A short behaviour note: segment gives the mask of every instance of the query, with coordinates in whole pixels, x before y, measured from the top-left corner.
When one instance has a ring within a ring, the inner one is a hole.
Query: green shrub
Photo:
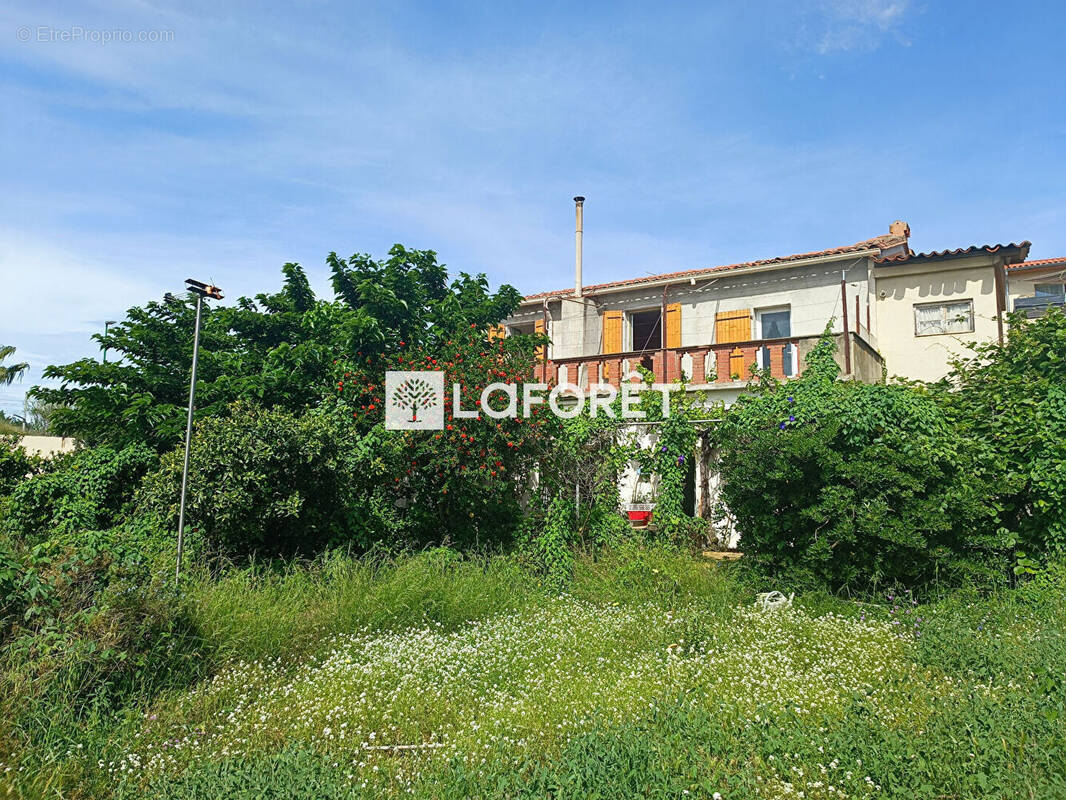
[[[885,584],[927,585],[939,580],[953,584],[965,576],[989,582],[1005,573],[1005,543],[995,535],[995,505],[982,449],[961,438],[935,399],[912,388],[839,381],[831,337],[823,337],[799,379],[782,384],[770,381],[736,403],[717,433],[720,447],[724,503],[737,520],[746,554],[774,574],[786,573],[794,587],[826,585],[836,589],[869,590]]]
[[[137,552],[127,547],[122,530],[83,532],[71,537],[72,542],[48,541],[11,559],[0,553],[0,581],[12,566],[14,591],[3,596],[3,646],[0,650],[0,755],[13,770],[27,759],[36,764],[60,761],[75,739],[92,742],[95,735],[105,739],[108,731],[122,719],[114,711],[151,698],[163,690],[186,687],[207,675],[217,664],[192,625],[187,606],[175,592],[170,574],[153,576]],[[29,797],[47,793],[55,778],[26,773],[15,794]]]
[[[1066,406],[1066,315],[1052,307],[1042,318],[1031,320],[1012,314],[1005,342],[974,345],[974,356],[957,360],[949,377],[933,388],[958,437],[980,442],[991,455],[986,470],[994,482],[995,500],[1008,544],[1015,549],[1020,573],[1033,569],[1033,562],[1066,554]]]
[[[6,532],[17,541],[28,546],[41,542],[55,534],[67,534],[82,530],[100,530],[110,528],[122,519],[141,479],[158,462],[154,452],[145,446],[134,445],[118,450],[107,447],[80,450],[56,456],[42,464],[41,472],[18,484],[11,495],[4,524]]]
[[[315,554],[331,544],[351,543],[363,548],[397,530],[394,510],[382,493],[390,442],[375,429],[361,437],[353,428],[326,411],[299,415],[238,404],[224,417],[204,419],[197,427],[191,444],[186,519],[213,551],[227,556]],[[159,470],[147,478],[140,500],[140,512],[156,517],[164,528],[176,529],[184,449],[178,448],[164,456]]]
[[[347,424],[362,435],[382,429],[386,401],[395,402],[396,398],[385,398],[383,375],[388,370],[438,370],[444,372],[443,430],[387,431],[378,446],[390,454],[384,484],[393,494],[413,544],[420,546],[441,544],[476,548],[511,543],[523,514],[520,500],[528,487],[538,457],[544,450],[557,420],[542,407],[534,407],[528,419],[518,416],[493,419],[483,414],[477,419],[453,416],[451,386],[458,385],[467,410],[476,403],[486,385],[498,381],[515,383],[531,379],[535,362],[533,336],[491,338],[483,327],[473,324],[454,327],[450,320],[438,330],[411,338],[401,337],[392,350],[369,357],[365,351],[338,360],[336,371],[336,403],[347,415]],[[496,392],[489,403],[503,408],[506,398]],[[480,291],[470,287],[472,296]]]
[[[40,469],[41,459],[28,455],[21,445],[21,436],[13,435],[0,435],[0,498],[10,494],[16,486]]]

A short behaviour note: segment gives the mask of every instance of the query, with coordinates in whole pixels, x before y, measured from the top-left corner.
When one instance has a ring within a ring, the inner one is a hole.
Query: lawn
[[[802,595],[791,609],[761,612],[752,606],[753,586],[731,566],[713,566],[665,548],[631,547],[579,560],[568,594],[554,596],[514,557],[469,559],[442,550],[397,560],[333,560],[285,571],[237,570],[223,577],[191,579],[183,597],[210,663],[201,680],[125,700],[119,707],[49,731],[38,712],[19,734],[37,745],[7,758],[9,792],[29,795],[194,798],[472,797],[947,798],[1066,796],[1065,638],[1061,580],[989,597],[957,596],[920,604],[901,591],[873,604]]]

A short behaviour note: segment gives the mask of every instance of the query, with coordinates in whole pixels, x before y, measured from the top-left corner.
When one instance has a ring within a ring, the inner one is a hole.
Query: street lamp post
[[[190,278],[185,281],[187,290],[197,296],[190,386],[185,439],[184,457],[179,508],[179,520],[177,536],[176,581],[180,576],[183,554],[185,509],[194,403],[202,306],[204,298],[223,299],[223,294],[219,288]]]
[[[112,320],[105,320],[105,339],[107,335],[110,326],[116,324],[116,321]],[[105,364],[107,360],[107,353],[108,349],[105,341],[103,349],[103,355],[102,360]]]

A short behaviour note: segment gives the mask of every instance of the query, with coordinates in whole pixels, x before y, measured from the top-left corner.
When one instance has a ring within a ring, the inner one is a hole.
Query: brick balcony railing
[[[608,384],[618,387],[623,380],[640,381],[637,366],[642,364],[653,371],[656,382],[669,383],[679,380],[683,368],[693,386],[735,383],[749,380],[751,364],[764,362],[768,356],[771,375],[780,379],[800,374],[802,355],[817,342],[818,337],[790,337],[721,344],[688,346],[674,349],[638,351],[550,360],[537,366],[536,378],[546,383],[568,382],[586,388],[592,383]]]
[[[604,383],[618,387],[623,380],[640,381],[637,366],[643,364],[652,371],[657,383],[670,383],[678,379],[683,368],[692,387],[710,387],[747,382],[751,365],[768,361],[771,374],[779,379],[798,376],[807,353],[819,342],[820,336],[799,336],[721,344],[687,346],[682,348],[593,355],[541,362],[536,369],[536,379],[548,384],[567,382],[586,388],[592,383]],[[884,363],[865,328],[861,327],[847,336],[840,332],[832,334],[837,346],[836,358],[844,377],[870,382],[881,380]]]

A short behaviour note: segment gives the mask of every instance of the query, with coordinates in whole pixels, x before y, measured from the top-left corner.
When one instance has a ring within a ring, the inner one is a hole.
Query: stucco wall
[[[847,362],[845,350],[843,333],[834,334],[836,349],[834,357],[840,369],[841,378],[861,381],[867,383],[877,383],[882,381],[882,361],[876,349],[868,342],[864,336],[851,333],[848,338],[848,344],[852,353],[850,377],[846,371]],[[818,344],[819,339],[807,338],[799,342],[799,362],[804,365],[809,354]]]
[[[695,286],[685,282],[669,286],[666,303],[681,303],[681,346],[715,344],[715,316],[720,312],[748,309],[754,310],[788,306],[791,310],[792,336],[815,336],[821,333],[830,319],[834,318],[834,331],[842,331],[841,271],[846,270],[848,285],[848,314],[854,314],[854,297],[860,296],[860,322],[866,325],[866,305],[869,295],[868,260],[864,257],[734,276],[724,275],[697,281]],[[606,310],[633,311],[662,308],[663,286],[653,286],[585,298],[581,303],[571,299],[549,301],[551,346],[548,356],[561,359],[601,353],[602,341],[602,313]],[[542,315],[542,306],[525,306],[508,320],[508,324],[528,324]],[[625,349],[630,341],[628,329],[623,338]]]
[[[889,375],[933,381],[944,377],[949,370],[949,358],[969,353],[966,343],[997,340],[998,335],[995,275],[992,262],[987,259],[961,259],[950,263],[950,269],[926,263],[905,267],[888,266],[875,271],[877,301],[878,339]],[[919,336],[915,334],[915,304],[942,301],[960,301],[972,298],[974,315],[974,332]]]
[[[20,443],[24,450],[29,454],[50,457],[58,453],[72,451],[77,443],[75,439],[66,437],[35,435],[26,435],[21,438]]]

